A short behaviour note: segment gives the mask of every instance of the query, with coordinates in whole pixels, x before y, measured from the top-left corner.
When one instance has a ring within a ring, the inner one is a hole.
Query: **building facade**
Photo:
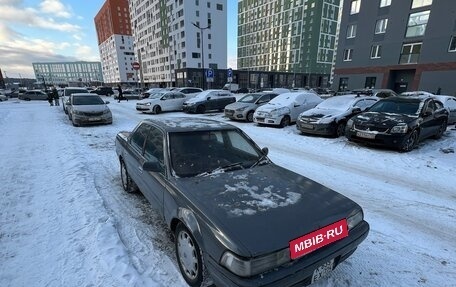
[[[132,64],[136,61],[134,50],[134,40],[132,36],[132,29],[130,21],[130,14],[128,4],[128,0],[106,0],[94,19],[98,40],[98,44],[103,74],[104,83],[113,85],[115,84],[132,85],[137,84],[139,77],[134,69]]]
[[[140,64],[140,73],[143,84],[150,86],[175,86],[178,77],[186,85],[205,87],[207,78],[203,71],[209,68],[214,69],[226,69],[227,61],[227,0],[208,1],[196,0],[128,0],[132,25],[132,33],[135,39],[135,51],[137,55],[137,60]]]
[[[94,62],[78,61],[76,62],[42,62],[32,63],[33,68],[36,79],[47,86],[71,86],[75,85],[80,86],[98,85],[102,83],[103,79],[102,71],[100,62]]]
[[[341,27],[337,55],[333,89],[340,90],[366,87],[371,88],[389,88],[398,92],[418,90],[433,92],[439,91],[443,94],[455,95],[456,91],[456,25],[456,1],[452,0],[345,0],[342,16]]]
[[[237,65],[239,70],[252,70],[249,81],[258,82],[270,81],[269,76],[262,75],[261,71],[268,72],[284,72],[293,73],[292,84],[287,79],[287,85],[300,87],[307,86],[327,86],[330,79],[330,74],[335,57],[340,11],[340,0],[266,0],[262,1],[238,0],[238,60]]]

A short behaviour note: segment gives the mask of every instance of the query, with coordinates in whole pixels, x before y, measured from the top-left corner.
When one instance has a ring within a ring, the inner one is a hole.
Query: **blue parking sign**
[[[231,68],[230,67],[227,71],[227,76],[228,78],[232,78],[233,74],[233,72]]]
[[[212,78],[214,77],[214,73],[213,69],[210,69],[210,68],[206,70],[206,77],[208,78]]]

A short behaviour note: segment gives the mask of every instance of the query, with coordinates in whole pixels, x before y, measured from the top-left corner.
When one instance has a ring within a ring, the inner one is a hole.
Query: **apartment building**
[[[253,81],[271,81],[271,73],[260,73],[262,72],[281,72],[294,73],[290,75],[279,75],[283,80],[277,79],[274,86],[309,86],[313,87],[320,86],[327,86],[330,79],[331,69],[335,58],[340,10],[340,0],[260,0],[256,1],[246,0],[238,0],[238,60],[237,65],[239,70],[251,70],[258,78]]]
[[[418,90],[433,92],[439,91],[443,94],[455,95],[456,91],[456,28],[456,1],[452,0],[345,0],[341,23],[341,30],[338,47],[333,88],[340,90],[366,87],[371,88],[388,88],[400,92]]]
[[[226,69],[227,63],[227,0],[221,0],[212,1],[207,0],[129,0],[129,6],[132,25],[132,33],[135,39],[135,48],[138,61],[141,65],[140,73],[143,75],[142,80],[146,86],[171,86],[188,84],[201,87],[205,86],[207,78],[204,71],[208,69]]]
[[[136,61],[134,50],[134,40],[132,36],[132,29],[130,21],[130,14],[128,4],[128,0],[106,0],[94,19],[102,68],[104,82],[108,84],[128,84],[132,85],[138,83],[139,76],[133,68],[132,64]]]
[[[32,64],[35,76],[37,81],[46,83],[47,86],[51,85],[60,86],[76,85],[80,86],[84,85],[84,86],[100,84],[103,80],[102,70],[100,62],[94,62],[79,61],[75,62],[37,62]]]

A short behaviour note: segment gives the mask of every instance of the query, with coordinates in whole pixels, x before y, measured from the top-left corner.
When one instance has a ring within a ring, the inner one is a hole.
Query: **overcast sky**
[[[96,33],[93,19],[105,1],[99,0],[0,0],[0,67],[5,77],[13,77],[34,78],[32,62],[73,61],[79,60],[92,61],[100,61]],[[228,67],[236,68],[237,1],[228,1]]]

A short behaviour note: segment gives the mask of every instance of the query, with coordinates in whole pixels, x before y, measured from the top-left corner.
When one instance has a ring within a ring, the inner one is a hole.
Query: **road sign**
[[[140,68],[140,64],[138,62],[134,62],[131,64],[133,69],[135,70],[139,70]]]
[[[210,68],[206,70],[206,81],[209,82],[213,82],[214,80],[214,73],[213,69]]]
[[[228,78],[232,78],[233,76],[233,72],[231,68],[230,67],[227,71],[227,76]]]

